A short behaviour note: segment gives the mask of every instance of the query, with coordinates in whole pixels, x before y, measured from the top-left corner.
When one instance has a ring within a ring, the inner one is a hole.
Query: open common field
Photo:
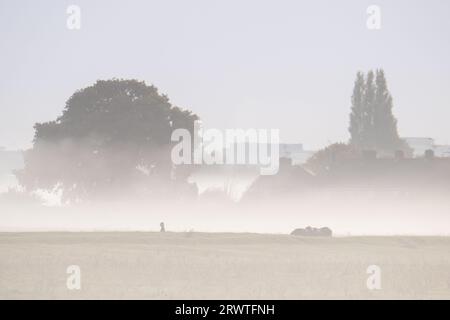
[[[328,299],[437,298],[450,299],[450,237],[353,237],[331,238],[304,238],[281,235],[214,233],[153,233],[139,232],[75,233],[0,233],[0,299],[36,298],[41,299],[94,299],[101,298],[124,299],[296,299],[323,298]],[[371,275],[367,273],[367,268],[373,264],[380,268],[381,290],[369,290],[366,282]],[[79,266],[81,290],[69,290],[67,286],[68,266]]]

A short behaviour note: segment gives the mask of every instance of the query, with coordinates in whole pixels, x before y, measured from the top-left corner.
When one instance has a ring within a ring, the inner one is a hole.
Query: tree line
[[[173,194],[197,193],[187,181],[192,169],[185,166],[174,166],[170,160],[171,134],[176,128],[194,129],[194,122],[200,118],[191,111],[172,105],[167,96],[159,93],[157,88],[136,80],[113,79],[104,81],[98,81],[93,85],[77,91],[68,99],[61,116],[52,121],[34,124],[35,134],[32,148],[25,152],[25,168],[16,173],[20,184],[29,191],[40,189],[52,190],[60,189],[67,201],[80,201],[97,197],[118,195],[123,193],[140,194],[144,197],[152,196],[159,197],[163,194]],[[330,146],[318,152],[310,161],[309,165],[328,161],[339,153],[349,156],[356,150],[374,150],[386,153],[391,153],[396,150],[407,150],[407,146],[399,137],[397,130],[397,121],[393,114],[393,99],[388,89],[384,70],[369,71],[365,76],[361,71],[357,73],[352,96],[349,132],[351,137],[349,142]]]

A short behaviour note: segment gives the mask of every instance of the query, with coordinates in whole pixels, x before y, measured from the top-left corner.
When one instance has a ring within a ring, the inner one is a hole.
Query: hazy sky
[[[157,86],[176,105],[193,110],[204,120],[205,126],[221,128],[279,128],[282,141],[301,142],[309,149],[324,147],[327,143],[348,140],[348,115],[354,78],[357,71],[380,67],[385,69],[389,87],[394,98],[394,111],[399,121],[399,131],[402,136],[427,136],[436,138],[438,143],[450,143],[450,0],[399,1],[395,0],[293,1],[195,0],[183,1],[39,0],[0,0],[0,146],[11,148],[28,148],[32,139],[34,123],[55,119],[61,112],[67,99],[76,90],[92,84],[98,79],[119,78],[136,78]],[[81,30],[69,30],[66,26],[66,9],[71,3],[81,7]],[[366,8],[373,3],[381,7],[381,30],[368,30]]]

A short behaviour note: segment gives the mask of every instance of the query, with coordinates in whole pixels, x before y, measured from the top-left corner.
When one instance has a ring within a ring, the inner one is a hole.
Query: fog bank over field
[[[335,235],[341,236],[354,235],[450,235],[448,227],[450,223],[450,201],[443,197],[429,196],[409,201],[398,196],[384,199],[379,196],[368,193],[361,194],[361,200],[355,201],[355,191],[350,191],[346,194],[341,193],[338,199],[330,193],[309,194],[299,198],[286,198],[272,201],[246,202],[236,203],[219,196],[213,195],[208,199],[193,201],[164,201],[135,205],[125,202],[118,202],[111,199],[109,203],[60,207],[48,207],[36,205],[0,204],[1,231],[159,231],[159,222],[165,222],[167,231],[236,232],[277,233],[287,234],[297,227],[316,226],[326,226],[332,229]]]

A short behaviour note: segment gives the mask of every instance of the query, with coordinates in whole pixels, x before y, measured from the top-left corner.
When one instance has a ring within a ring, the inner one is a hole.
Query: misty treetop
[[[171,132],[178,127],[193,130],[194,121],[199,118],[190,111],[181,109],[172,105],[167,96],[160,94],[156,87],[134,80],[123,80],[113,79],[105,81],[98,81],[93,85],[75,92],[68,100],[61,116],[53,121],[36,124],[33,148],[25,153],[25,169],[18,173],[19,182],[28,189],[51,189],[56,186],[60,188],[67,199],[77,199],[94,196],[104,193],[131,191],[135,188],[157,191],[163,191],[167,181],[182,180],[187,176],[175,173],[170,158]]]
[[[369,71],[366,76],[360,72],[357,73],[351,100],[351,110],[349,131],[351,135],[350,143],[359,149],[364,150],[374,150],[383,153],[392,154],[397,150],[409,151],[407,145],[400,138],[397,129],[397,121],[393,114],[393,102],[392,97],[388,89],[384,71],[380,69],[375,72]]]
[[[34,144],[57,140],[64,138],[89,140],[95,146],[110,146],[122,143],[128,144],[133,143],[148,147],[161,146],[170,143],[170,134],[174,128],[191,126],[187,125],[198,118],[189,111],[184,111],[171,105],[167,96],[159,94],[157,88],[135,80],[114,80],[98,81],[94,85],[78,91],[73,94],[66,103],[63,113],[56,121],[35,124]]]
[[[399,150],[402,154],[410,156],[412,151],[406,142],[400,138],[397,129],[397,121],[393,114],[393,99],[388,89],[385,75],[383,69],[379,69],[374,72],[370,71],[365,75],[361,72],[357,73],[352,95],[351,100],[351,108],[349,130],[351,136],[349,143],[338,143],[332,144],[315,153],[304,166],[317,174],[329,171],[332,165],[338,162],[347,162],[353,159],[359,159],[366,155],[373,153],[383,157],[387,156],[391,158],[395,156]]]

